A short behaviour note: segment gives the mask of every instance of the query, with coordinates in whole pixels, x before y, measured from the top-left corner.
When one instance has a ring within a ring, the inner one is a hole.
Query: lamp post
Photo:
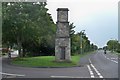
[[[80,33],[81,33],[80,38],[81,39],[80,42],[81,53],[82,55],[82,32],[86,31],[85,30],[81,30]]]

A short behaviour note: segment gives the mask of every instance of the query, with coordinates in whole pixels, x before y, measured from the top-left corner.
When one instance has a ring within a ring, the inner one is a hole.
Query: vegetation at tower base
[[[47,68],[45,67],[49,68],[47,67],[51,68],[49,67],[55,67],[53,68],[58,67],[70,67],[81,66],[79,62],[80,58],[90,54],[95,53],[93,51],[91,52],[89,52],[82,54],[71,56],[72,57],[72,61],[70,62],[65,61],[59,62],[54,61],[54,56],[41,56],[33,57],[29,57],[25,58],[27,57],[23,58],[25,57],[21,58],[14,58],[16,59],[12,60],[12,64],[16,65],[16,66],[31,67],[38,67],[36,68],[40,67],[44,68],[42,67]]]
[[[9,46],[13,48],[13,47],[18,46],[16,47],[19,51],[19,56],[22,57],[26,55],[26,54],[30,56],[45,55],[53,55],[54,53],[54,42],[56,26],[55,25],[50,14],[46,12],[48,11],[48,9],[44,7],[47,5],[45,2],[35,3],[30,3],[24,2],[26,3],[20,2],[12,2],[10,3],[2,3],[2,7],[3,19],[2,28],[3,38],[2,36],[3,44],[6,48],[7,47]],[[23,53],[22,51],[21,49],[23,49]]]

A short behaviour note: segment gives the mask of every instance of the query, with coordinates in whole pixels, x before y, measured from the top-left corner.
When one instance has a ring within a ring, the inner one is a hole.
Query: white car
[[[14,50],[16,51],[12,50],[11,53],[11,57],[13,58],[14,57],[18,57],[18,50]]]

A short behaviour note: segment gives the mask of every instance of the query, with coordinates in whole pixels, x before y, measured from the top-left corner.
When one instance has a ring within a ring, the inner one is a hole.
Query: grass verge
[[[111,50],[111,54],[113,54],[119,56],[120,54],[120,53],[116,52],[112,52]]]
[[[86,54],[81,54],[73,56],[72,57],[72,61],[70,63],[66,62],[55,62],[54,59],[55,61],[55,56],[44,56],[34,57],[20,58],[16,58],[12,60],[12,64],[19,65],[19,66],[32,67],[67,67],[78,66],[79,64],[78,63],[81,57],[85,56],[86,55],[91,53],[85,53]],[[92,53],[94,52],[90,52]]]

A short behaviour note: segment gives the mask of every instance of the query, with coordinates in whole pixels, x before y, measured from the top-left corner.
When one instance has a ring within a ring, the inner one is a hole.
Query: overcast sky
[[[68,8],[69,10],[69,22],[73,22],[76,27],[75,29],[76,33],[82,31],[80,30],[85,30],[85,32],[87,35],[90,41],[95,44],[99,46],[97,47],[103,47],[106,43],[108,40],[113,39],[118,39],[118,1],[120,0],[47,0],[47,6],[46,6],[49,10],[48,12],[51,14],[54,21],[55,23],[57,20],[57,13],[56,9],[59,8]]]

